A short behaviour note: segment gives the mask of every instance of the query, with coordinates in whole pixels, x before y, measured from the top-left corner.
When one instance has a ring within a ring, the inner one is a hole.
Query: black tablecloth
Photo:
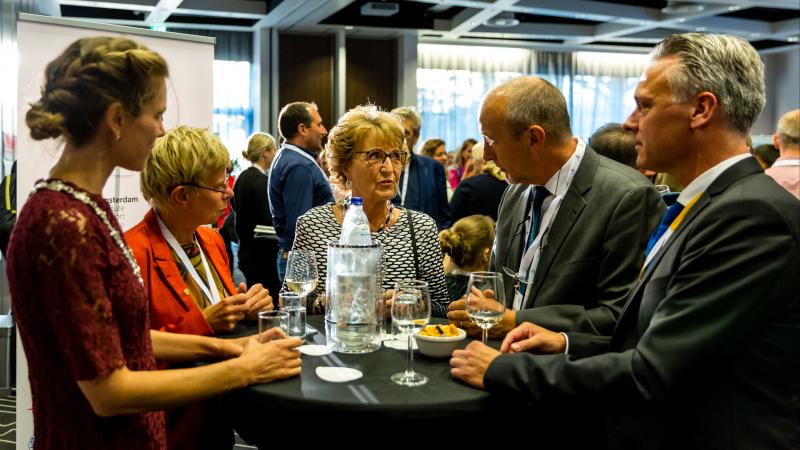
[[[330,426],[345,426],[362,423],[396,423],[406,421],[436,421],[485,414],[489,405],[489,395],[484,391],[472,388],[452,379],[450,375],[449,359],[431,359],[415,351],[414,369],[428,376],[428,384],[416,387],[398,386],[390,380],[390,376],[405,369],[407,362],[407,351],[383,347],[376,352],[365,354],[347,354],[333,353],[319,357],[303,355],[301,376],[287,380],[253,386],[229,393],[225,401],[234,417],[237,431],[248,442],[266,445],[270,441],[269,434],[275,431],[274,424],[279,423],[281,429],[295,426],[305,430],[310,422]],[[355,368],[364,373],[361,379],[345,383],[332,383],[324,381],[316,375],[315,369],[320,366],[342,366]],[[325,344],[323,316],[308,316],[308,323],[319,331],[317,335],[307,338],[308,343]],[[255,329],[245,329],[236,334],[253,333]],[[471,339],[467,338],[459,345],[462,349]]]

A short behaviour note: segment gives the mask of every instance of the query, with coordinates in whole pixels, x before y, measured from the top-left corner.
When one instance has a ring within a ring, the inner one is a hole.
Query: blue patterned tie
[[[647,249],[645,255],[648,255],[658,241],[685,207],[683,205],[677,202],[678,193],[670,193],[663,196],[664,201],[668,204],[671,204],[663,216],[661,221],[656,230],[652,233],[648,242]]]
[[[526,244],[525,251],[531,246],[537,235],[541,221],[542,215],[541,211],[544,200],[552,194],[543,186],[535,186],[531,202],[531,216],[532,220],[530,230]],[[527,286],[527,283],[523,281],[520,285],[520,292],[524,297]]]

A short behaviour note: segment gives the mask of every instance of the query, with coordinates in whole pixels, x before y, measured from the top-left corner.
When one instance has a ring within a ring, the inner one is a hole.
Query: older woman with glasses
[[[320,277],[316,292],[318,300],[326,290],[327,250],[326,245],[329,240],[338,240],[350,196],[363,198],[363,209],[367,216],[373,238],[381,242],[384,251],[383,270],[383,287],[388,290],[399,280],[420,279],[429,282],[433,315],[445,318],[449,298],[444,279],[442,254],[438,243],[436,222],[426,214],[392,206],[390,201],[396,194],[399,177],[409,158],[402,125],[397,117],[372,105],[354,107],[344,115],[330,132],[326,149],[331,181],[337,188],[349,194],[345,202],[325,205],[311,209],[298,219],[296,236],[293,249],[313,250],[319,263]]]

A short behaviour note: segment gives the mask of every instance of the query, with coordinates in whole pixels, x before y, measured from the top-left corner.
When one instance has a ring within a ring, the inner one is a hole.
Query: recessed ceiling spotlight
[[[510,12],[501,12],[501,13],[483,23],[485,26],[493,28],[508,28],[513,27],[519,25],[520,21],[515,17],[514,13]]]
[[[344,29],[350,31],[348,30],[352,30],[355,28],[352,26],[345,26]]]
[[[662,14],[668,15],[685,14],[697,13],[701,12],[705,10],[705,5],[690,2],[680,1],[668,1],[667,6],[661,9]]]
[[[800,37],[797,36],[794,36],[787,38],[787,41],[790,42],[796,42],[800,41]]]
[[[728,11],[737,11],[741,9],[742,9],[742,7],[737,5],[733,5],[728,7]]]

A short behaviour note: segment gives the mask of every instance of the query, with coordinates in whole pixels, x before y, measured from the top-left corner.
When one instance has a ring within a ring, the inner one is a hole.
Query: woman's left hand
[[[258,319],[258,312],[263,311],[268,311],[273,309],[273,299],[268,290],[259,283],[255,284],[248,289],[246,287],[245,283],[241,282],[239,285],[238,291],[247,295],[248,299],[245,303],[246,308],[245,319],[254,321]]]

